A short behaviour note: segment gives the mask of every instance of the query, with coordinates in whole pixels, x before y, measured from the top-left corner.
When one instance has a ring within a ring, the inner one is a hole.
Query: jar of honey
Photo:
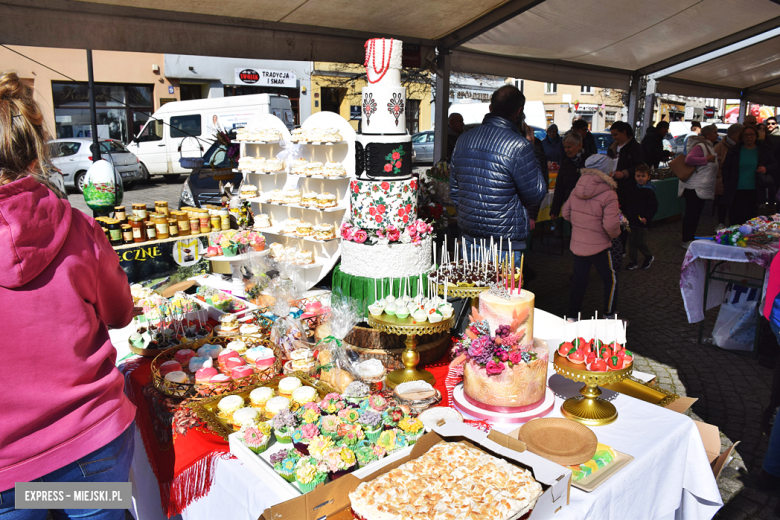
[[[111,246],[115,246],[122,245],[122,231],[118,220],[114,219],[109,219],[107,223],[107,227],[109,234]]]
[[[189,216],[183,211],[172,211],[171,214],[177,220],[178,230],[179,236],[188,236],[191,234],[190,221]]]
[[[146,241],[145,227],[143,220],[136,216],[132,216],[128,218],[129,225],[131,226],[133,239],[134,243],[141,243]]]
[[[221,230],[225,231],[230,229],[230,215],[228,210],[219,210],[219,215],[221,223]]]
[[[129,224],[122,224],[120,225],[122,232],[123,244],[130,244],[134,243],[132,226]]]
[[[154,222],[146,222],[144,223],[146,235],[149,241],[157,240],[156,226]]]
[[[178,225],[178,221],[174,218],[169,218],[168,221],[168,227],[169,237],[174,238],[172,237],[177,237],[179,234]]]
[[[192,214],[189,218],[190,231],[191,235],[195,235],[200,234],[201,230],[200,229],[200,220],[198,214]]]
[[[155,201],[155,213],[162,214],[166,216],[167,217],[169,217],[169,213],[168,202],[166,201]]]
[[[127,218],[125,206],[118,206],[114,207],[114,218],[120,222],[122,225],[127,219]]]
[[[169,228],[168,219],[165,215],[161,214],[153,214],[150,219],[154,223],[156,230],[156,235],[157,239],[167,239],[169,236]]]
[[[147,208],[146,204],[136,203],[132,203],[133,216],[140,217],[143,221],[147,221]]]

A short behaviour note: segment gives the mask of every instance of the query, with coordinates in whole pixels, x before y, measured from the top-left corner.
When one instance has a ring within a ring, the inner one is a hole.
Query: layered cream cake
[[[441,442],[423,455],[398,467],[371,481],[362,483],[349,494],[353,515],[360,520],[423,520],[432,519],[469,520],[473,519],[512,520],[518,519],[532,509],[543,492],[542,487],[527,470],[462,443],[451,443]]]
[[[495,294],[491,291],[483,291],[479,297],[479,313],[482,318],[487,320],[490,326],[491,335],[495,335],[496,329],[501,325],[510,325],[512,334],[522,334],[521,343],[526,344],[531,343],[533,336],[533,327],[535,295],[529,291],[516,289],[508,299]]]

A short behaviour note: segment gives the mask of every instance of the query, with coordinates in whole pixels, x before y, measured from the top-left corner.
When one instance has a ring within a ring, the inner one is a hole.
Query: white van
[[[210,147],[218,130],[229,132],[245,126],[260,114],[273,114],[280,118],[291,131],[294,127],[294,117],[288,97],[274,94],[255,94],[249,95],[174,102],[168,103],[155,112],[132,142],[127,145],[127,149],[136,155],[144,168],[144,178],[148,179],[149,175],[168,175],[177,176],[191,171],[181,167],[179,163],[180,157],[200,157]]]

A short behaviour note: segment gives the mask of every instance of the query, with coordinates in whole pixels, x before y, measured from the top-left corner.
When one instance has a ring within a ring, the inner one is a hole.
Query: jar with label
[[[221,220],[219,216],[219,215],[214,214],[216,215],[210,215],[210,224],[212,231],[217,231],[221,230]]]
[[[178,227],[179,236],[189,236],[191,233],[190,225],[190,221],[188,215],[183,211],[172,211],[171,214],[172,217],[176,218]]]
[[[169,217],[169,213],[168,202],[166,201],[155,201],[155,213],[162,214],[166,216],[167,217]]]
[[[221,210],[219,212],[218,211],[221,222],[221,228],[224,232],[225,231],[230,229],[230,215],[228,210]]]
[[[159,214],[153,214],[149,219],[155,224],[156,232],[156,237],[161,240],[169,238],[168,219],[165,215]]]
[[[190,234],[195,235],[200,234],[200,220],[198,215],[194,213],[194,216],[189,216]]]
[[[117,206],[115,207],[114,208],[114,218],[120,222],[120,224],[123,224],[127,219],[126,211],[125,206]]]
[[[173,238],[179,236],[178,223],[179,222],[175,219],[168,219],[168,227],[169,237]]]
[[[128,218],[129,225],[131,226],[133,239],[134,243],[141,243],[146,241],[146,236],[144,226],[144,222],[140,218],[135,216],[132,216]]]
[[[146,235],[149,241],[157,240],[156,227],[155,223],[153,222],[146,222],[144,223]]]
[[[134,243],[133,237],[133,233],[132,228],[130,224],[120,224],[121,230],[122,232],[123,244],[130,244]]]
[[[107,223],[107,228],[109,232],[110,242],[112,246],[122,245],[122,232],[121,227],[118,220],[114,219],[110,219]]]
[[[134,216],[139,217],[144,221],[148,220],[147,219],[147,209],[146,204],[134,203],[133,202],[132,207]]]

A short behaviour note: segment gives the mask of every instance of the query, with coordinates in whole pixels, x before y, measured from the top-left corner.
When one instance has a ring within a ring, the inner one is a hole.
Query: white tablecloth
[[[761,299],[764,299],[767,279],[771,262],[778,251],[776,247],[769,249],[761,249],[753,247],[739,247],[722,245],[710,240],[698,240],[691,243],[683,263],[681,272],[680,287],[689,323],[699,322],[704,319],[704,312],[722,304],[728,282],[716,281],[710,281],[706,309],[703,305],[707,260],[727,262],[718,268],[720,272],[735,275],[761,276],[760,270],[756,267],[747,264],[755,264],[765,270],[764,277],[764,288]]]
[[[631,463],[593,492],[588,493],[572,488],[570,504],[555,515],[555,519],[601,520],[710,519],[723,503],[697,429],[691,419],[684,415],[649,404],[624,395],[604,390],[604,397],[612,400],[619,413],[617,421],[610,425],[593,428],[600,441],[634,457]],[[217,464],[214,482],[208,495],[192,503],[181,515],[186,520],[209,520],[217,518],[230,518],[234,520],[256,520],[265,509],[294,496],[270,483],[237,460],[220,460]],[[134,515],[137,520],[163,520],[158,488],[139,437],[133,462],[134,488]],[[537,308],[535,312],[535,336],[547,340],[552,346],[559,343],[564,321]],[[567,397],[578,395],[580,385],[555,374],[551,364],[549,386],[556,394],[556,404],[549,417],[560,417],[560,406]],[[499,425],[495,429],[507,433],[516,427]]]

